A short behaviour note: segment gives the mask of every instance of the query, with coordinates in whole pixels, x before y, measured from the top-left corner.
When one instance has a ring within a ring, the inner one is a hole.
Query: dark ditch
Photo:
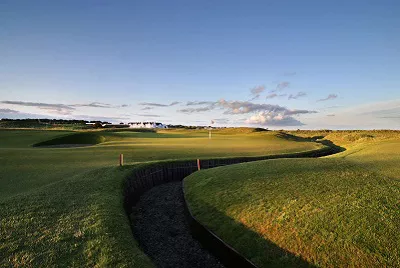
[[[142,168],[135,169],[125,182],[124,191],[124,206],[127,213],[131,218],[132,230],[142,249],[152,260],[155,265],[159,267],[223,267],[221,263],[224,263],[226,267],[256,267],[256,266],[221,240],[214,234],[195,219],[187,210],[182,189],[182,180],[187,176],[196,171],[198,167],[195,160],[182,160],[180,161],[170,161],[155,163]],[[201,168],[205,169],[234,164],[262,160],[284,158],[319,157],[341,152],[343,148],[330,144],[326,144],[328,147],[306,152],[277,155],[213,159],[207,159],[201,160]],[[204,247],[213,252],[218,259],[208,252]],[[193,233],[196,239],[191,238]]]
[[[224,267],[218,260],[205,249],[201,245],[198,241],[193,238],[190,231],[189,224],[186,218],[184,200],[182,188],[182,181],[171,182],[157,186],[144,193],[133,209],[132,217],[133,229],[135,235],[144,252],[151,258],[157,267],[173,267],[177,268],[184,267],[197,267],[201,268],[208,267]]]

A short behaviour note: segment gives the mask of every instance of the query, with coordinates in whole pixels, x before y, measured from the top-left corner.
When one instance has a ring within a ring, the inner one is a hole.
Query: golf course
[[[400,146],[399,133],[393,132],[360,133],[354,132],[338,132],[324,136],[348,149],[344,152],[323,158],[311,159],[286,159],[268,160],[217,168],[198,172],[185,179],[186,195],[194,215],[210,229],[260,267],[281,266],[301,266],[305,261],[311,265],[326,267],[398,267],[400,263],[400,201]]]
[[[0,130],[0,266],[22,267],[27,266],[155,267],[154,261],[146,254],[132,232],[131,225],[135,225],[124,210],[123,196],[126,179],[136,170],[167,161],[199,159],[220,159],[242,157],[280,156],[284,159],[270,159],[200,170],[184,179],[183,185],[189,209],[199,221],[237,251],[259,267],[282,266],[400,266],[400,202],[400,133],[396,131],[337,131],[329,132],[307,131],[294,132],[261,131],[250,128],[215,129],[210,140],[207,130],[170,129],[154,131],[114,130],[50,130],[6,129]],[[331,146],[341,149],[335,154],[320,158],[289,159],[285,156],[323,150]],[[118,162],[120,153],[124,155],[124,166],[120,167]]]

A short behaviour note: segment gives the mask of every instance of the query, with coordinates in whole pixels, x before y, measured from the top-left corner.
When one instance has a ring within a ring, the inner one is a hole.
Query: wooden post
[[[212,135],[211,137],[212,133],[211,135],[211,128],[209,131],[209,139],[211,139]]]
[[[201,159],[197,159],[197,165],[199,171],[201,169],[200,160]]]
[[[119,159],[119,165],[122,166],[123,166],[123,154],[120,154]]]

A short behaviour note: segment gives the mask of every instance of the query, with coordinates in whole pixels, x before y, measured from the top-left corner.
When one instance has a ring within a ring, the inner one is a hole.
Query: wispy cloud
[[[259,99],[260,95],[261,94],[258,94],[256,95],[249,100],[249,101],[253,101],[254,100]]]
[[[97,121],[95,120],[104,121],[115,121],[113,122],[129,120],[130,118],[126,116],[106,116],[88,115],[70,115],[65,117],[65,118],[74,119],[79,119],[91,121]]]
[[[65,115],[71,114],[75,109],[75,108],[68,105],[62,104],[53,104],[45,103],[33,102],[13,101],[1,101],[1,103],[6,104],[22,106],[29,107],[33,107],[55,113]]]
[[[283,97],[288,95],[286,94],[280,94],[272,93],[268,95],[267,94],[266,99],[270,99],[278,97]]]
[[[51,116],[50,118],[65,119],[76,119],[92,121],[98,120],[103,121],[113,121],[115,122],[123,120],[127,120],[130,118],[126,116],[117,116],[113,117],[92,115],[78,114],[70,115],[72,114],[65,115],[59,114],[61,115]],[[28,118],[35,119],[49,118],[50,117],[48,115],[31,113],[27,113],[19,111],[8,109],[0,109],[0,118],[19,119],[24,119]]]
[[[9,114],[16,114],[20,113],[19,111],[6,108],[7,109],[0,109],[0,113]]]
[[[161,115],[151,114],[136,114],[134,115],[145,117],[163,117]]]
[[[187,113],[187,114],[192,113],[203,112],[213,110],[215,108],[213,104],[212,106],[201,107],[197,108],[187,108],[178,110],[178,112]]]
[[[249,102],[237,101],[227,101],[223,99],[221,100],[220,100],[218,105],[219,105],[226,109],[227,110],[223,113],[226,114],[245,114],[255,112],[265,111],[282,112],[285,114],[292,115],[297,114],[316,113],[316,111],[306,110],[292,110],[288,109],[285,107],[277,105],[267,104],[257,104]]]
[[[306,117],[305,122],[308,126],[312,126],[315,128],[349,129],[400,129],[400,99],[396,99],[388,101],[365,103],[365,104],[353,106],[347,106],[330,112],[322,113],[318,116]],[[335,114],[327,120],[327,114]]]
[[[278,97],[278,95],[279,94],[273,93],[268,95],[267,94],[266,99],[270,99]]]
[[[204,105],[212,105],[216,103],[217,102],[207,101],[188,101],[186,104],[186,106]]]
[[[286,72],[282,75],[287,76],[294,76],[298,73],[294,72]]]
[[[275,89],[269,91],[269,93],[273,93],[284,90],[286,88],[290,86],[290,82],[284,81],[285,82],[281,82],[277,84]]]
[[[292,94],[289,95],[288,100],[293,99],[297,99],[301,97],[303,97],[307,95],[305,92],[298,92],[298,93],[294,95]]]
[[[180,103],[180,102],[175,101],[169,104],[154,103],[150,102],[144,102],[138,104],[142,106],[161,107],[165,107],[174,106]]]
[[[331,117],[335,116],[335,114],[329,114],[326,116]]]
[[[285,82],[281,82],[277,84],[276,89],[277,90],[282,90],[290,86],[290,82],[284,81]]]
[[[193,113],[204,112],[213,110],[217,108],[218,102],[208,101],[190,101],[186,103],[186,106],[192,106],[203,105],[207,105],[207,106],[192,108],[186,108],[178,110],[176,111],[179,112],[189,114]]]
[[[382,116],[378,118],[392,119],[400,119],[400,115],[396,116]]]
[[[214,122],[218,124],[226,124],[230,122],[231,121],[227,118],[217,118],[212,120],[214,121]]]
[[[371,115],[383,117],[388,117],[396,116],[400,115],[400,101],[399,104],[397,106],[395,105],[392,107],[388,106],[384,107],[382,106],[377,109],[372,109],[370,110],[357,113],[357,114],[362,115]]]
[[[260,85],[258,86],[257,86],[253,88],[250,89],[251,94],[256,95],[261,94],[266,89],[264,85]]]
[[[334,106],[329,106],[324,109],[333,109],[342,107],[344,106],[336,105]]]
[[[69,106],[78,107],[85,107],[102,108],[115,108],[128,107],[128,105],[127,104],[119,105],[113,105],[105,103],[95,102],[91,102],[93,103],[83,104],[73,104]]]
[[[0,103],[11,105],[14,105],[28,107],[32,107],[47,111],[51,113],[53,113],[61,115],[69,115],[73,113],[76,109],[76,107],[84,107],[105,108],[116,108],[125,107],[129,106],[125,104],[123,105],[114,105],[103,103],[98,102],[94,102],[86,104],[57,104],[49,103],[33,102],[15,101],[11,101],[7,100],[5,101],[1,101]]]
[[[152,107],[145,107],[140,110],[152,110],[154,108]]]
[[[339,96],[336,94],[330,94],[325,98],[323,98],[316,101],[318,102],[325,101],[335,99]]]

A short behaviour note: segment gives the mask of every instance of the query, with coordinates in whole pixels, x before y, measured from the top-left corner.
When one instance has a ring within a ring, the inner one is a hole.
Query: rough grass
[[[400,234],[399,230],[400,218],[400,140],[397,132],[374,133],[374,138],[355,132],[343,132],[325,135],[349,148],[345,152],[322,159],[287,159],[262,161],[206,170],[193,174],[185,180],[185,189],[192,211],[202,222],[241,252],[262,267],[277,266],[298,266],[304,259],[311,265],[334,267],[400,267]]]
[[[363,168],[367,168],[385,176],[400,179],[400,139],[397,140],[389,139],[388,140],[376,141],[367,143],[363,143],[351,146],[350,149],[334,157],[341,157],[347,160],[360,164]]]
[[[123,209],[122,198],[122,183],[126,175],[131,172],[132,167],[121,168],[105,168],[77,175],[48,185],[28,194],[20,194],[4,200],[0,204],[0,263],[0,267],[37,267],[44,266],[73,267],[152,267],[150,260],[142,253],[133,239],[127,218]]]
[[[138,248],[133,239],[127,219],[122,207],[122,181],[132,167],[121,169],[115,167],[118,163],[118,155],[123,152],[126,164],[135,164],[148,161],[176,159],[264,155],[304,151],[320,148],[320,144],[309,142],[297,142],[280,138],[272,132],[257,133],[227,129],[213,132],[213,140],[208,140],[208,131],[184,131],[174,130],[157,133],[147,132],[140,133],[128,131],[94,131],[88,133],[104,137],[103,142],[94,146],[78,148],[32,148],[33,144],[61,138],[63,143],[71,133],[76,144],[76,132],[33,130],[4,130],[0,132],[0,266],[69,266],[146,267],[151,266],[150,261]]]

